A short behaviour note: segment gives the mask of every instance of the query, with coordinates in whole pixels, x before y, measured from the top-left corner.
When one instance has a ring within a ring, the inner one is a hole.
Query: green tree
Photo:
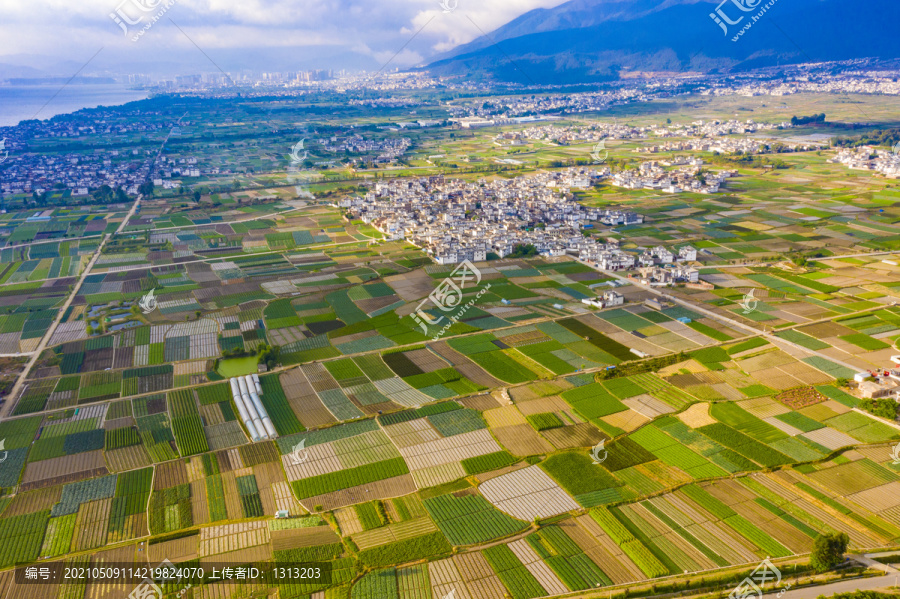
[[[808,260],[806,256],[802,253],[798,253],[789,257],[793,263],[798,266],[803,267],[808,266]]]
[[[508,256],[512,258],[527,257],[532,257],[538,254],[537,248],[531,244],[516,244],[513,249],[513,252]]]
[[[140,185],[139,190],[140,194],[146,197],[152,197],[154,192],[154,184],[150,179]]]
[[[102,185],[90,195],[99,203],[107,203],[111,202],[114,195],[112,188],[107,184]]]
[[[810,116],[800,116],[802,117],[793,116],[791,119],[791,124],[794,126],[812,124],[820,123],[824,123],[826,118],[825,112],[820,114],[814,114]]]
[[[815,539],[813,551],[811,555],[810,564],[817,572],[825,572],[839,565],[843,560],[844,553],[846,552],[849,544],[849,536],[845,533],[829,533],[820,535]]]
[[[35,202],[36,206],[46,206],[48,202],[49,198],[49,192],[45,191],[39,194],[37,191],[34,191],[32,195]]]
[[[863,410],[880,417],[890,420],[895,420],[900,406],[893,398],[884,398],[882,399],[863,399],[858,406]]]

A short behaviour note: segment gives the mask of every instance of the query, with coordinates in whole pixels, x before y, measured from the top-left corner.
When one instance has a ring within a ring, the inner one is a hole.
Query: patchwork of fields
[[[350,579],[359,566],[375,568],[354,585],[351,594],[449,592],[471,597],[538,597],[737,565],[807,553],[819,532],[846,531],[854,548],[884,547],[900,540],[900,481],[891,465],[890,445],[900,439],[900,431],[856,411],[860,400],[828,383],[829,377],[767,343],[760,340],[697,350],[661,370],[595,380],[573,372],[562,378],[527,381],[511,389],[509,406],[483,392],[438,352],[425,349],[338,359],[261,377],[268,410],[277,417],[280,436],[275,442],[249,444],[235,415],[226,382],[167,392],[148,382],[148,394],[0,422],[10,456],[2,470],[19,493],[2,504],[5,540],[21,539],[23,555],[52,557],[154,535],[177,535],[151,546],[151,554],[204,561],[327,559],[336,565],[335,585]],[[448,344],[466,355],[499,351],[484,333]],[[440,399],[423,391],[461,381],[474,385],[455,399]],[[147,367],[119,381],[142,381],[173,374]],[[93,387],[71,386],[80,394],[102,396],[111,383],[91,378]],[[812,385],[782,389],[774,371]],[[605,455],[598,466],[588,449],[605,440]],[[538,339],[538,328],[505,335]],[[294,517],[287,520],[265,520],[280,509]],[[451,556],[452,547],[471,547],[475,550]],[[309,512],[334,514],[332,524]],[[394,567],[426,558],[425,564]],[[550,518],[553,525],[532,524]]]
[[[767,268],[704,269],[700,277],[715,284],[713,291],[677,289],[672,292],[734,319],[777,327],[773,337],[759,336],[680,306],[650,307],[638,286],[618,286],[627,303],[598,312],[579,303],[610,282],[604,275],[567,257],[493,260],[481,265],[482,285],[463,290],[465,299],[487,292],[436,341],[408,316],[450,272],[402,242],[391,242],[326,206],[276,205],[239,208],[242,217],[226,222],[216,210],[185,215],[151,208],[128,223],[125,236],[113,237],[63,314],[64,297],[97,246],[92,238],[2,249],[0,259],[0,353],[34,349],[57,317],[61,320],[0,428],[7,457],[0,464],[0,540],[5,541],[0,568],[88,551],[93,561],[212,563],[331,561],[335,571],[330,585],[280,585],[279,596],[305,598],[534,598],[807,554],[820,532],[847,532],[854,550],[900,543],[900,481],[890,453],[900,428],[870,416],[857,395],[837,380],[887,361],[900,334],[900,309],[881,300],[892,287],[875,262],[831,264],[817,275]],[[262,404],[276,427],[277,439],[251,443],[226,378],[259,369]],[[63,222],[98,235],[122,221],[90,212]],[[720,237],[710,249],[719,258],[733,251],[753,255],[754,246]],[[750,287],[759,291],[760,313],[746,317],[735,304]],[[154,289],[159,308],[145,315],[135,303]],[[229,596],[226,589],[210,584],[209,597]],[[646,229],[634,238],[655,238]]]

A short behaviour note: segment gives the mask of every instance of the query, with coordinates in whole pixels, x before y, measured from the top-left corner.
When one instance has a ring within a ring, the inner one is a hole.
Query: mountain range
[[[678,72],[727,73],[768,66],[865,58],[892,59],[900,57],[900,48],[892,25],[900,16],[900,4],[886,0],[729,0],[723,2],[704,0],[571,0],[554,8],[532,10],[494,31],[434,59],[426,68],[433,73],[533,84],[564,84],[613,80],[642,73]]]

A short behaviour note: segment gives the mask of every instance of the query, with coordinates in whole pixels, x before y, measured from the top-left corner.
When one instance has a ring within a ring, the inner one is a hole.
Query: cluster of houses
[[[425,72],[407,72],[388,73],[384,72],[373,74],[363,72],[351,74],[343,73],[340,78],[333,81],[317,85],[321,89],[332,89],[338,93],[342,93],[353,90],[364,90],[368,93],[379,91],[391,92],[401,90],[421,90],[441,88],[445,89],[447,85],[445,78],[432,76]],[[455,87],[471,91],[486,91],[490,88],[483,82],[471,82],[463,81],[457,83]],[[370,101],[367,99],[362,99],[362,104]],[[376,105],[380,98],[372,100]]]
[[[55,138],[60,139],[76,139],[93,135],[115,136],[122,135],[151,135],[169,131],[177,119],[164,115],[159,111],[146,110],[104,109],[103,107],[75,112],[65,117],[43,120],[34,119],[22,121],[18,126],[0,128],[0,136],[13,146],[24,143],[31,139]],[[189,124],[186,119],[183,124]]]
[[[678,167],[673,170],[666,170],[660,161],[649,161],[641,163],[637,171],[629,170],[614,173],[609,181],[611,185],[628,189],[647,189],[660,191],[666,193],[675,193],[690,192],[708,194],[718,193],[722,184],[729,178],[737,175],[737,170],[728,170],[702,173],[703,160],[699,158],[685,158],[686,166]]]
[[[205,175],[232,174],[231,169],[221,169],[217,167],[205,168],[201,170],[196,157],[181,157],[177,158],[168,156],[160,156],[154,168],[154,172],[158,175],[152,180],[155,186],[167,189],[180,187],[182,181],[175,181],[169,180],[175,177],[198,177]]]
[[[740,152],[747,154],[774,153],[786,151],[803,151],[819,149],[824,144],[816,143],[774,143],[770,141],[747,137],[722,137],[717,139],[701,138],[694,138],[682,141],[669,141],[642,146],[633,151],[637,153],[652,154],[661,152],[690,151],[717,152],[721,154],[732,154]]]
[[[684,137],[695,138],[685,141],[639,147],[636,152],[653,152],[677,150],[716,151],[727,153],[741,151],[757,153],[770,147],[766,141],[746,137],[736,138],[723,137],[736,134],[756,133],[762,131],[790,128],[792,124],[785,122],[776,124],[766,123],[757,123],[752,120],[740,121],[734,119],[726,121],[695,121],[689,124],[662,124],[640,127],[616,123],[597,123],[590,126],[567,126],[549,125],[530,127],[520,131],[510,131],[497,134],[495,141],[504,145],[523,145],[528,141],[546,141],[566,145],[574,143],[595,142],[605,139],[645,139],[651,136],[665,138]],[[802,149],[815,147],[809,144]],[[795,144],[791,149],[801,144]]]
[[[678,283],[699,283],[699,271],[689,264],[697,261],[697,249],[689,245],[682,246],[675,251],[659,246],[645,250],[637,255],[621,250],[614,239],[605,244],[596,243],[594,247],[582,249],[578,258],[592,264],[601,269],[610,272],[638,270],[638,277],[644,284],[666,286]]]
[[[871,146],[862,146],[855,148],[842,148],[836,156],[827,161],[831,163],[842,164],[852,170],[861,170],[877,172],[889,178],[900,178],[900,144],[892,151],[874,148]]]
[[[589,185],[604,175],[593,169],[573,169],[505,180],[471,182],[439,176],[378,182],[365,197],[344,200],[338,205],[348,210],[353,216],[371,224],[391,239],[406,239],[428,251],[437,262],[444,264],[485,260],[488,252],[504,257],[514,252],[517,245],[533,245],[542,255],[557,256],[572,252],[596,242],[581,232],[602,219],[639,221],[636,216],[600,208],[588,208],[575,201],[568,190]]]
[[[0,196],[37,192],[54,189],[67,189],[72,197],[88,196],[90,192],[104,185],[114,189],[121,187],[129,193],[136,193],[139,185],[147,180],[151,163],[158,149],[96,150],[92,152],[43,152],[32,149],[32,143],[47,139],[76,141],[91,136],[102,136],[109,139],[119,136],[150,137],[170,130],[175,121],[155,111],[98,108],[79,111],[65,117],[45,120],[26,120],[15,126],[0,128],[0,161],[3,165],[3,174],[0,178]]]
[[[725,121],[714,120],[708,121],[700,120],[694,121],[688,124],[676,125],[671,124],[648,127],[649,132],[655,136],[660,137],[703,137],[710,138],[738,134],[754,133],[762,131],[790,128],[792,124],[785,122],[776,124],[770,123],[758,123],[750,119],[743,121],[733,119]]]
[[[372,108],[404,108],[421,106],[423,102],[416,99],[405,97],[396,98],[394,97],[385,97],[381,98],[350,99],[348,103],[351,106],[362,106]]]
[[[614,123],[597,123],[590,126],[567,126],[549,125],[529,127],[520,131],[513,131],[501,133],[496,139],[517,141],[524,144],[526,140],[533,141],[546,141],[564,145],[569,145],[574,143],[597,142],[604,138],[615,139],[642,139],[646,137],[646,128]]]
[[[561,93],[542,95],[509,96],[486,105],[480,100],[476,102],[447,104],[446,107],[453,117],[469,116],[488,117],[499,116],[505,118],[521,115],[530,115],[546,113],[576,113],[603,110],[613,105],[626,104],[633,101],[645,101],[655,98],[660,92],[649,92],[646,85],[598,92],[570,93]]]
[[[672,264],[677,261],[682,262],[693,262],[697,260],[697,250],[691,246],[687,245],[678,249],[677,255],[664,247],[660,246],[647,250],[639,256],[638,261],[641,267],[646,267],[661,264]]]
[[[900,83],[895,75],[886,72],[856,73],[809,75],[801,75],[793,79],[758,81],[738,85],[721,84],[700,93],[704,95],[726,96],[737,95],[749,97],[758,96],[785,96],[800,93],[818,93],[900,95]],[[823,69],[828,69],[830,63],[818,63]]]
[[[490,253],[502,258],[514,253],[519,245],[531,245],[543,256],[571,255],[607,271],[631,270],[638,267],[659,269],[659,273],[647,272],[654,282],[697,282],[699,273],[686,264],[697,260],[697,250],[689,245],[673,251],[661,246],[638,253],[622,251],[615,239],[603,240],[583,234],[597,223],[615,225],[644,223],[643,217],[632,212],[586,207],[578,203],[568,192],[569,186],[582,180],[590,182],[603,176],[600,171],[588,168],[570,168],[559,172],[543,173],[506,180],[472,182],[439,176],[378,182],[364,197],[348,198],[337,204],[352,215],[375,227],[390,239],[405,239],[423,248],[440,264],[455,264],[467,260],[475,262],[486,260]]]
[[[358,134],[340,140],[337,136],[319,140],[324,151],[333,153],[344,152],[358,154],[367,154],[378,153],[377,157],[373,160],[376,164],[391,163],[403,155],[412,143],[410,139],[405,137],[389,137],[379,140],[367,139]]]
[[[697,249],[689,245],[683,245],[674,252],[662,246],[658,246],[644,252],[638,257],[639,273],[642,283],[653,286],[667,286],[677,283],[685,283],[694,284],[699,282],[699,270],[689,265],[697,261]]]
[[[607,209],[600,211],[599,222],[609,226],[626,226],[643,224],[644,220],[642,215],[629,211],[611,210]]]
[[[90,191],[106,185],[113,189],[121,187],[128,193],[136,194],[140,184],[148,179],[152,158],[137,150],[127,151],[109,150],[101,152],[72,154],[29,153],[17,156],[5,167],[0,184],[0,194],[5,195],[39,192],[56,188],[60,185],[69,190],[71,197],[89,196]]]
[[[699,282],[699,272],[697,269],[687,265],[675,265],[671,267],[651,266],[639,268],[639,279],[643,284],[651,286],[669,286],[679,283],[690,283],[694,284]]]

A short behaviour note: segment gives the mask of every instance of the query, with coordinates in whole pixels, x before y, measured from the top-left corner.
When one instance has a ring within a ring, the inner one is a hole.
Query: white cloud
[[[390,71],[397,68],[406,67],[419,64],[423,62],[423,57],[416,52],[404,49],[398,52],[377,52],[373,55],[378,61],[384,71]]]
[[[561,4],[564,0],[459,0],[454,12],[444,13],[437,0],[180,0],[136,43],[128,42],[109,15],[122,5],[123,0],[0,0],[0,57],[19,54],[37,54],[75,61],[82,55],[88,57],[101,46],[113,50],[123,62],[145,56],[152,46],[161,50],[177,50],[192,45],[168,20],[174,20],[196,44],[205,49],[246,49],[327,46],[363,52],[381,64],[394,56],[390,66],[403,67],[422,63],[435,54],[479,37],[531,9]],[[159,0],[124,0],[124,11],[134,9],[132,3],[146,2],[150,6]]]

